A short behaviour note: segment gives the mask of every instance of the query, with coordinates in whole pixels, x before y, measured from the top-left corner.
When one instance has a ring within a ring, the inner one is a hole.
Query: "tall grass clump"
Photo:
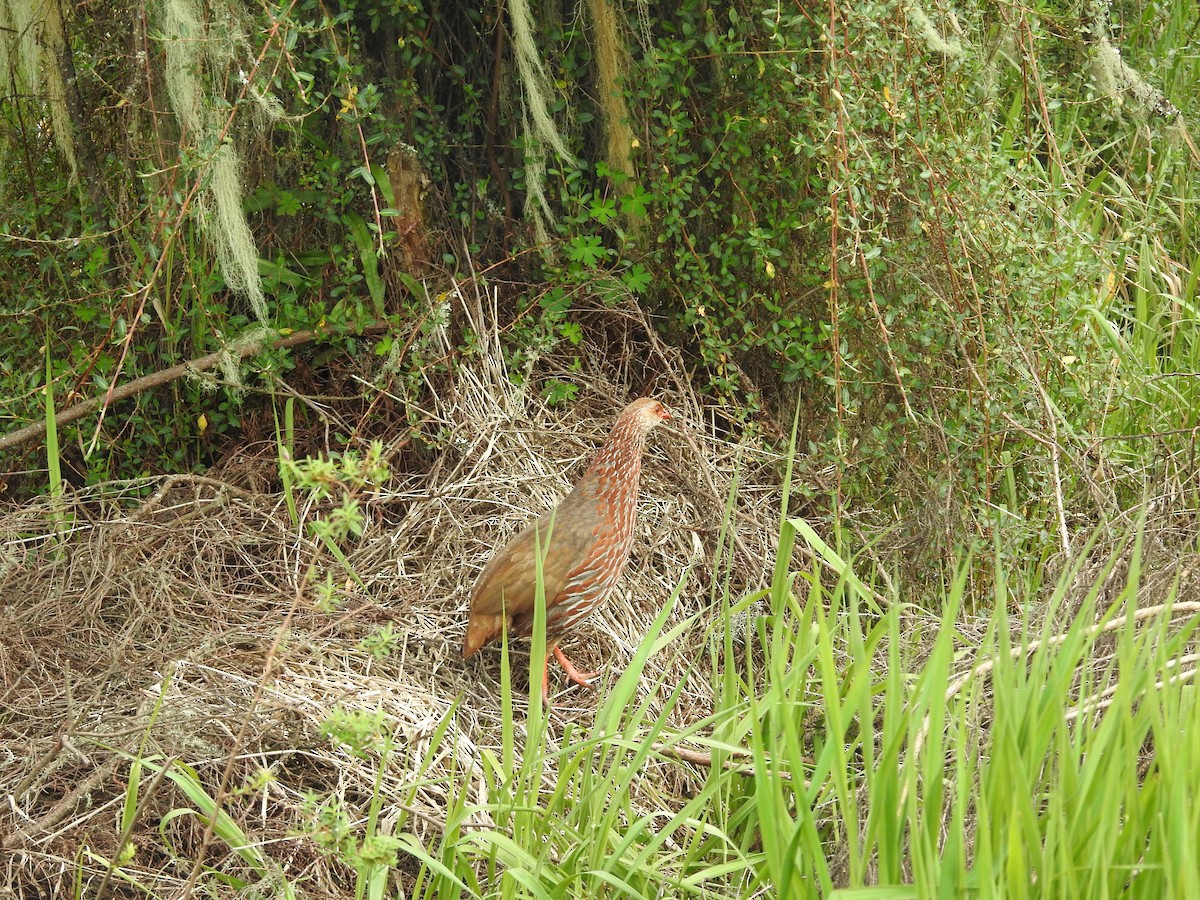
[[[1191,896],[1200,880],[1200,771],[1188,763],[1200,728],[1194,684],[1200,603],[1179,598],[1178,581],[1147,577],[1140,534],[1106,548],[1089,541],[1074,564],[1052,580],[1038,563],[1025,568],[998,562],[992,608],[974,613],[966,589],[975,554],[963,553],[943,591],[917,606],[877,592],[878,572],[859,574],[805,522],[791,518],[782,523],[780,565],[768,594],[725,604],[708,637],[715,699],[712,712],[684,728],[670,724],[682,687],[640,678],[646,659],[669,648],[689,622],[668,630],[669,608],[656,621],[633,662],[600,699],[593,725],[554,734],[537,696],[539,662],[531,669],[529,717],[516,697],[507,696],[503,754],[482,760],[483,801],[457,805],[446,833],[424,849],[416,896],[589,897],[896,897]],[[791,547],[798,538],[830,564],[790,570]],[[692,766],[684,792],[663,776],[662,764]]]
[[[1200,874],[1194,799],[1200,780],[1193,768],[1174,762],[1200,735],[1195,692],[1195,633],[1200,603],[1180,601],[1175,584],[1145,603],[1140,541],[1130,540],[1109,553],[1103,566],[1075,566],[1054,583],[1040,582],[1034,573],[998,567],[994,608],[983,617],[965,612],[966,558],[944,596],[936,598],[939,615],[894,605],[881,617],[863,615],[868,598],[845,583],[825,587],[815,572],[802,578],[803,592],[776,596],[767,660],[789,659],[793,666],[770,665],[765,689],[749,701],[744,731],[756,754],[755,787],[751,794],[763,847],[762,875],[767,883],[792,886],[791,896],[826,895],[836,887],[884,886],[913,889],[913,896],[1185,896]],[[812,761],[799,767],[801,747]],[[808,774],[800,791],[795,777]]]

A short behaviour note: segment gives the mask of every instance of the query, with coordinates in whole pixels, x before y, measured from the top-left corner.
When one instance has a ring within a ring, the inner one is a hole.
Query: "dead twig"
[[[263,350],[263,345],[257,341],[248,341],[137,379],[106,392],[104,396],[88,399],[66,409],[55,416],[56,428],[71,423],[99,409],[194,373],[213,368],[230,353],[241,359]],[[47,429],[46,421],[40,421],[0,437],[0,452],[4,451],[44,436]],[[300,331],[275,340],[270,346],[275,349],[290,348],[317,340],[321,335],[313,331]],[[387,327],[385,323],[376,323],[364,330],[379,330]]]
[[[711,753],[662,743],[655,743],[651,748],[657,753],[664,757],[708,768],[714,767],[714,761]],[[723,761],[721,767],[727,771],[748,777],[755,777],[759,772],[749,763],[740,763],[731,758]],[[726,747],[725,751],[729,756],[744,759],[753,759],[753,755],[748,751]],[[793,781],[791,772],[778,772],[779,777],[786,781]],[[806,764],[812,764],[812,760],[804,756],[801,761]]]

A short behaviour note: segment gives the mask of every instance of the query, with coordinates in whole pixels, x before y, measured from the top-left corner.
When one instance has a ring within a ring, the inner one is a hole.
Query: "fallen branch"
[[[62,411],[55,416],[56,428],[77,420],[102,407],[106,408],[120,401],[191,374],[212,369],[231,354],[240,360],[263,349],[263,344],[257,341],[248,341],[215,352],[203,357],[139,378],[113,389],[102,396],[83,401]],[[46,435],[47,422],[41,421],[0,437],[0,452],[7,450]],[[322,336],[313,331],[300,331],[278,339],[270,345],[273,349],[290,348],[314,341]],[[387,326],[383,323],[375,323],[364,330],[378,330]]]
[[[713,767],[714,763],[711,753],[656,742],[651,749],[665,757],[709,768]],[[751,763],[739,763],[733,759],[726,759],[722,765],[725,770],[748,777],[755,777],[757,772]],[[753,759],[753,754],[745,750],[726,748],[724,752],[733,757]],[[783,780],[791,781],[793,776],[788,772],[778,772],[779,777]],[[802,762],[812,763],[805,757]]]
[[[79,783],[56,803],[41,817],[28,823],[22,827],[14,815],[10,831],[0,838],[0,849],[9,850],[16,849],[22,845],[36,842],[39,836],[48,832],[74,812],[80,805],[88,801],[104,782],[114,776],[118,765],[118,758],[112,757],[97,767],[89,776]],[[16,797],[9,797],[9,803],[16,803]]]

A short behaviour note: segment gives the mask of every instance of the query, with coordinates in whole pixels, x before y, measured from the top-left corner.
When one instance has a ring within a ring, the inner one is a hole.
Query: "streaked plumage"
[[[589,676],[578,672],[557,646],[560,637],[588,616],[610,593],[627,563],[632,543],[642,459],[647,435],[655,426],[671,417],[658,401],[641,397],[623,409],[604,445],[575,488],[555,508],[532,523],[492,557],[473,588],[463,654],[467,658],[501,635],[507,616],[509,635],[530,635],[533,622],[535,582],[535,547],[540,546],[544,554],[543,577],[546,601],[548,650],[559,660],[571,680],[585,685]],[[543,691],[546,692],[546,676],[543,672]]]

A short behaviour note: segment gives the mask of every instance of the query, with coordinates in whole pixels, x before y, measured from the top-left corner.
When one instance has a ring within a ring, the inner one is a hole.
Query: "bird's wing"
[[[551,514],[547,514],[523,530],[502,550],[498,552],[481,575],[474,588],[471,605],[471,617],[504,615],[516,617],[531,616],[535,603],[535,559],[538,549],[544,554],[543,571],[544,590],[548,608],[561,600],[561,595],[572,573],[586,560],[594,538],[598,516],[582,515],[578,507],[572,513],[554,521],[551,529]]]

